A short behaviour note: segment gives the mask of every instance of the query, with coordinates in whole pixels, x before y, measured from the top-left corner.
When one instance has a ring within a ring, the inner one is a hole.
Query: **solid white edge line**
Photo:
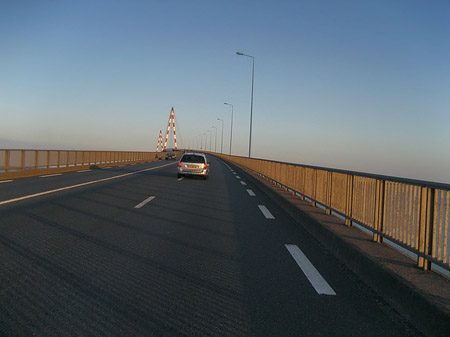
[[[61,176],[63,174],[61,173],[56,173],[58,174],[54,174],[39,176],[40,178],[44,178],[57,176]]]
[[[240,181],[241,184],[245,186],[246,185],[247,185],[244,181]]]
[[[2,180],[1,182],[0,180],[0,184],[3,183],[7,183],[15,181],[13,180]]]
[[[137,205],[133,207],[138,209],[140,208],[147,204],[149,202],[153,200],[154,198],[155,200],[155,196],[150,196],[150,197],[146,199]]]
[[[290,244],[285,244],[285,246],[289,252],[303,272],[311,284],[319,295],[329,295],[333,296],[337,294],[336,293],[321,275],[318,271],[300,249],[298,246]]]
[[[267,219],[275,219],[275,218],[270,212],[265,205],[258,205],[259,208],[263,214]]]
[[[54,193],[67,190],[76,188],[93,184],[106,181],[113,180],[124,177],[147,171],[149,171],[172,165],[175,163],[172,163],[159,166],[128,173],[115,176],[101,179],[87,182],[78,184],[41,192],[29,195],[16,198],[3,201],[0,201],[0,205],[8,204],[11,203],[36,197]]]
[[[247,191],[250,196],[256,196],[254,192],[250,189],[245,190]]]

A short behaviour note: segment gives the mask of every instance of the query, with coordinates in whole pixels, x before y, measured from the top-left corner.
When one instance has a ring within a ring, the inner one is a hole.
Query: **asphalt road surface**
[[[106,169],[99,169],[53,176],[26,178],[0,184],[0,336],[421,336],[418,332],[328,251],[261,192],[260,188],[239,169],[212,157],[209,179],[177,178],[176,163],[164,161]]]

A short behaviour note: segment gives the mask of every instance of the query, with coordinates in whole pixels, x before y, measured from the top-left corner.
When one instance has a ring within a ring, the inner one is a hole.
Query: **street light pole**
[[[233,120],[233,114],[234,108],[233,104],[227,103],[223,103],[226,105],[227,105],[231,106],[231,110],[232,114],[231,119],[231,126],[230,143],[230,149],[229,153],[231,156],[232,148],[232,142]]]
[[[206,152],[207,146],[207,135],[205,131],[203,134],[204,136],[205,134],[205,148],[204,148]]]
[[[210,126],[215,129],[215,151],[213,152],[217,152],[216,148],[217,146],[217,127],[213,126]]]
[[[216,119],[222,122],[222,126],[221,139],[221,153],[223,153],[223,124],[224,124],[222,119],[218,118]]]
[[[252,58],[252,82],[251,99],[251,103],[250,122],[249,143],[249,154],[248,156],[250,159],[251,155],[251,150],[252,130],[252,119],[253,105],[253,101],[254,81],[254,56],[248,55],[241,52],[236,52],[237,55],[242,56],[246,56]]]

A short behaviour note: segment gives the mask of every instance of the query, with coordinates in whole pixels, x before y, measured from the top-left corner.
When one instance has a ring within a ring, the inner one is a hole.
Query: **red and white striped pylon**
[[[162,138],[162,131],[160,130],[158,141],[157,145],[156,152],[159,152],[159,148],[161,148],[161,152],[163,147],[162,141],[163,143]]]
[[[166,150],[169,134],[170,128],[172,124],[173,129],[174,143],[174,149],[177,150],[177,144],[176,135],[175,124],[174,109],[172,106],[169,118],[167,130],[165,139],[164,146],[163,150]]]

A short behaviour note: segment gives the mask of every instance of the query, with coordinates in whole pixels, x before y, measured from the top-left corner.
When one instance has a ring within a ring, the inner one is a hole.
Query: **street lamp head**
[[[254,62],[254,56],[242,53],[243,52],[236,52],[237,55],[241,56],[245,56],[253,59]]]

